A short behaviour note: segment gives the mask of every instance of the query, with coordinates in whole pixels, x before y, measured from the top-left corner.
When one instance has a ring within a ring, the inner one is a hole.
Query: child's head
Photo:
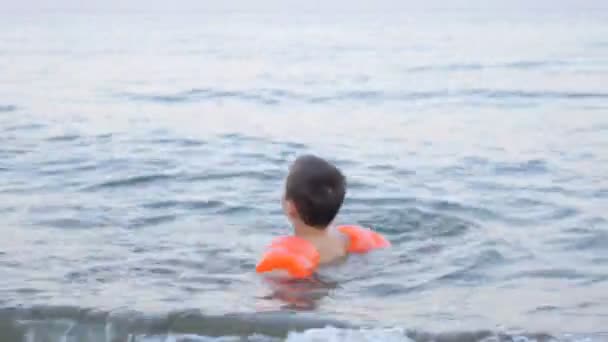
[[[346,181],[344,176],[338,168],[325,160],[312,155],[306,155],[298,158],[291,166],[286,182],[284,200],[284,209],[290,220],[295,223],[300,222],[312,227],[322,230],[329,226],[336,216],[344,201],[346,190]]]

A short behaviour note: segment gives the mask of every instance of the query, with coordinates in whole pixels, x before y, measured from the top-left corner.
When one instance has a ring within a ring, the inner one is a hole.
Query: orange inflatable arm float
[[[306,278],[313,274],[319,263],[320,255],[314,246],[309,242],[301,238],[293,236],[276,238],[271,244],[268,251],[264,254],[261,260],[256,267],[256,272],[261,273],[279,270],[287,271],[289,275],[295,278]]]
[[[339,225],[338,230],[349,238],[347,249],[348,253],[365,253],[375,249],[390,247],[390,242],[378,233],[369,229],[358,226],[350,225],[340,226]]]
[[[295,236],[279,237],[273,241],[266,252],[262,257],[256,268],[256,273],[263,273],[275,271],[284,271],[294,278],[306,278],[312,275],[319,266],[320,256],[314,245],[304,239]],[[381,235],[369,229],[357,226],[347,225],[336,228],[349,239],[347,239],[346,249],[348,253],[366,253],[374,249],[384,248],[390,246],[390,242]]]

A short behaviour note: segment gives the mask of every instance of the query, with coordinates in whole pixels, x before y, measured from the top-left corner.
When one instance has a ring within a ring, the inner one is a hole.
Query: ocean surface
[[[295,11],[281,10],[205,11],[176,8],[170,11],[0,11],[0,341],[454,341],[608,341],[608,10],[459,10]],[[335,162],[349,178],[348,197],[336,223],[357,223],[380,231],[394,244],[391,249],[353,258],[332,270],[323,285],[285,284],[278,289],[254,273],[254,265],[272,237],[291,233],[280,207],[281,188],[290,162],[304,152],[317,154]]]

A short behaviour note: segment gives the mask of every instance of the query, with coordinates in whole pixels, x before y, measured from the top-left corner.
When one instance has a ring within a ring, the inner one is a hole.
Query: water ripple
[[[567,66],[573,64],[563,61],[537,60],[528,60],[526,61],[517,61],[508,63],[496,64],[468,63],[438,64],[423,65],[409,68],[405,70],[408,73],[437,72],[449,72],[472,71],[480,71],[486,69],[516,69],[530,70],[546,68],[561,67]]]
[[[196,147],[203,146],[207,144],[205,141],[196,139],[178,138],[158,138],[145,140],[143,142],[147,143],[156,144],[164,146],[171,145],[183,147]]]
[[[492,277],[482,269],[490,267],[497,267],[507,262],[507,258],[498,251],[493,249],[488,250],[483,250],[475,253],[478,254],[473,258],[467,256],[465,265],[457,268],[442,275],[433,280],[434,282],[447,283],[454,285],[466,286],[488,282]]]
[[[264,181],[275,180],[280,179],[284,174],[277,170],[255,171],[247,171],[237,171],[207,172],[198,174],[194,174],[183,177],[183,180],[187,182],[194,182],[203,181],[220,180],[243,179]]]
[[[75,141],[81,139],[81,136],[74,134],[65,134],[63,135],[53,136],[46,139],[47,141],[52,142],[68,142]]]
[[[128,187],[139,186],[151,183],[155,183],[159,181],[164,181],[176,178],[172,175],[156,174],[151,174],[149,175],[144,175],[129,177],[113,180],[102,182],[101,183],[89,186],[83,189],[85,191],[93,191],[123,187]]]
[[[40,130],[46,128],[47,126],[43,124],[39,123],[25,123],[27,124],[23,124],[11,125],[3,128],[4,131],[9,132],[29,131]]]
[[[18,107],[14,105],[0,105],[0,112],[10,112],[17,111],[18,109]]]
[[[552,268],[550,269],[539,269],[527,271],[523,271],[515,273],[510,276],[511,279],[522,278],[560,279],[586,279],[589,275],[581,272],[577,270],[561,268]]]
[[[151,227],[162,224],[174,221],[177,219],[177,215],[169,214],[167,215],[151,215],[133,220],[129,224],[129,228]]]
[[[164,200],[162,201],[157,201],[144,204],[143,207],[151,209],[174,209],[178,208],[185,209],[213,209],[222,207],[226,205],[224,202],[217,200]]]
[[[428,91],[391,92],[368,89],[342,91],[330,94],[314,95],[303,93],[287,91],[269,91],[265,89],[261,89],[230,91],[209,89],[184,91],[173,94],[147,94],[127,93],[119,96],[128,100],[168,104],[224,100],[232,100],[253,102],[263,105],[276,105],[288,101],[297,101],[312,104],[327,104],[346,101],[357,101],[370,102],[389,101],[406,102],[424,100],[459,99],[472,100],[502,100],[506,101],[513,100],[577,100],[608,99],[608,93],[602,92],[551,91],[547,90],[527,91],[519,90],[474,88],[472,89],[450,90],[445,89]]]
[[[231,205],[223,201],[215,200],[169,200],[167,201],[163,201],[151,202],[143,204],[142,207],[156,210],[161,209],[167,211],[184,210],[188,211],[207,210],[211,210],[218,214],[236,214],[253,211],[256,211],[256,208],[243,205]],[[162,218],[166,217],[172,220],[176,217],[172,215],[166,215],[164,216],[159,216]]]
[[[550,170],[546,161],[540,160],[528,160],[528,161],[512,163],[497,163],[494,170],[498,174],[540,174],[546,173]]]

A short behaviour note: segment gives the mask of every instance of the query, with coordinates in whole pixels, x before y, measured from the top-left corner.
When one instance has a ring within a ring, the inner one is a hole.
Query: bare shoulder
[[[320,255],[320,263],[325,264],[332,263],[343,259],[347,254],[346,248],[347,242],[344,237],[340,232],[333,228],[329,228],[328,233],[323,238],[318,240],[315,244],[317,248]]]

